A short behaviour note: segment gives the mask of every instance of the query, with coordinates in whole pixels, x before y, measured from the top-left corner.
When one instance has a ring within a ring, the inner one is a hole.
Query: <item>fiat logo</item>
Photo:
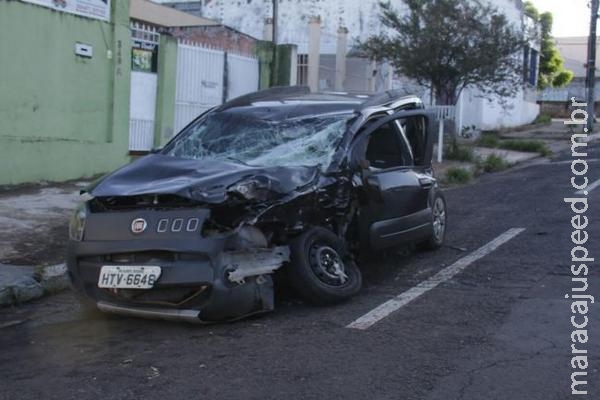
[[[139,234],[143,233],[146,229],[147,228],[147,224],[146,220],[142,218],[138,218],[133,221],[131,225],[131,231],[135,234]]]

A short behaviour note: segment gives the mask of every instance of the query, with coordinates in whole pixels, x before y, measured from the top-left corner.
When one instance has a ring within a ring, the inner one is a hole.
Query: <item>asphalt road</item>
[[[312,308],[288,296],[279,300],[275,312],[261,317],[230,324],[200,326],[102,316],[81,311],[70,292],[12,309],[0,309],[0,399],[424,399],[499,399],[554,400],[571,398],[571,302],[564,295],[571,292],[571,209],[562,199],[573,195],[568,154],[551,163],[536,164],[484,177],[474,185],[446,191],[449,210],[448,245],[435,253],[391,252],[361,264],[366,282],[360,295],[350,302],[336,307]],[[364,331],[345,327],[377,306],[424,281],[512,228],[525,228],[524,232]],[[589,341],[576,347],[588,349],[587,395],[574,397],[600,399],[600,305],[591,305],[589,315]],[[591,257],[600,257],[600,188],[590,194],[589,227]],[[588,293],[600,300],[600,267],[590,264]],[[589,174],[590,182],[600,179],[600,161],[591,160]],[[600,159],[600,148],[594,147],[588,158]]]

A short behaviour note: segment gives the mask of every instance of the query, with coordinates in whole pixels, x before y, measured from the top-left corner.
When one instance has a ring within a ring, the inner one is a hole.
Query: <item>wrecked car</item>
[[[420,98],[388,92],[375,97],[311,93],[303,87],[269,89],[235,99],[198,117],[162,148],[100,179],[84,190],[89,198],[76,209],[69,226],[68,269],[73,287],[103,312],[135,316],[201,322],[233,320],[274,309],[274,273],[280,273],[304,300],[321,305],[342,302],[361,290],[361,273],[355,261],[355,255],[412,242],[433,249],[443,244],[446,228],[446,203],[431,170],[434,117],[424,108]]]

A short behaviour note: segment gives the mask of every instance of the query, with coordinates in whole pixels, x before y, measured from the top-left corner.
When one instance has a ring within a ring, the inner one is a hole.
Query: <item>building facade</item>
[[[128,161],[127,145],[129,124],[130,53],[129,0],[113,1],[105,17],[97,18],[51,8],[52,2],[46,7],[23,1],[0,1],[0,69],[3,75],[0,84],[0,184],[12,184],[44,180],[61,181],[100,174],[114,168]]]
[[[271,84],[273,49],[272,43],[265,44],[249,36],[210,20],[194,16],[144,0],[73,0],[65,4],[48,0],[21,0],[17,1],[0,1],[0,70],[3,74],[0,85],[0,186],[43,181],[62,181],[91,177],[106,173],[163,144],[200,113],[225,101]]]
[[[321,22],[320,31],[320,89],[332,89],[331,71],[335,70],[335,57],[339,44],[339,27],[347,28],[347,45],[350,52],[356,40],[364,40],[371,35],[380,33],[382,29],[379,19],[379,0],[287,0],[282,2],[279,8],[278,42],[298,45],[299,65],[307,64],[306,56],[309,52],[309,40],[308,27],[312,17],[318,16]],[[467,89],[463,92],[457,105],[457,122],[460,126],[475,127],[479,129],[495,129],[531,123],[539,113],[539,107],[536,102],[536,90],[539,54],[539,45],[532,43],[524,52],[524,63],[527,72],[524,76],[522,89],[514,98],[503,101],[484,99],[474,90]],[[265,29],[265,21],[272,16],[272,0],[155,0],[218,21],[253,36],[269,39],[269,28]],[[373,66],[368,62],[354,60],[352,64],[347,62],[349,88],[354,91],[361,87],[383,89],[394,87],[409,87],[419,95],[429,97],[426,91],[416,87],[402,77],[396,76],[392,80],[389,69],[386,65]],[[506,15],[511,22],[520,27],[524,27],[526,23],[522,0],[487,0]],[[403,11],[403,2],[397,1],[397,9]],[[303,72],[300,67],[298,76],[301,84]],[[375,75],[374,82],[370,82],[370,75]]]
[[[545,90],[540,93],[540,101],[547,102],[568,102],[573,96],[579,101],[585,101],[587,98],[586,93],[586,67],[588,48],[588,37],[564,37],[555,39],[556,46],[564,60],[564,65],[566,69],[573,71],[574,77],[571,83],[567,86],[563,88],[550,88]],[[600,77],[597,76],[597,81],[595,91],[595,97],[596,101],[600,100]],[[596,65],[600,65],[600,54],[597,54]],[[597,50],[600,44],[600,38],[596,44]]]

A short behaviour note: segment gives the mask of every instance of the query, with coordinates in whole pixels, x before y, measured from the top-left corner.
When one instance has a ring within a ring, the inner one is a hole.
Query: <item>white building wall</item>
[[[533,122],[539,114],[540,107],[536,102],[536,88],[527,85],[512,98],[503,100],[482,98],[477,90],[471,89],[465,90],[461,96],[457,106],[461,109],[462,123],[463,127],[470,127],[474,126],[478,129],[487,130],[515,127]],[[492,4],[505,14],[510,22],[521,27],[523,23],[523,16],[521,10],[522,4],[521,0],[489,0]],[[539,47],[531,42],[532,47]]]
[[[530,123],[534,121],[539,114],[540,106],[535,102],[536,91],[533,89],[528,89],[521,91],[512,99],[506,99],[504,104],[500,104],[499,100],[491,100],[481,97],[480,93],[476,90],[468,89],[463,92],[459,101],[458,107],[462,109],[461,114],[463,127],[471,128],[473,126],[480,130],[489,130],[514,127]]]
[[[349,36],[351,40],[357,38],[364,40],[371,34],[378,33],[380,29],[378,0],[286,0],[281,3],[279,10],[279,43],[297,44],[300,50],[307,41],[309,17],[320,16],[322,23],[322,35],[333,39],[331,46],[335,55],[335,40],[340,25],[346,26],[349,30]],[[261,39],[264,34],[264,19],[272,16],[272,0],[212,0],[202,2],[202,13],[204,17],[217,20],[242,32]],[[163,3],[181,2],[181,0],[154,0]]]
[[[307,53],[308,33],[308,21],[311,16],[320,15],[322,22],[321,54],[335,54],[338,27],[343,26],[348,28],[349,46],[356,39],[364,40],[370,36],[381,32],[382,28],[379,19],[379,0],[286,0],[280,5],[279,24],[279,42],[297,44],[299,54]],[[523,93],[508,101],[509,107],[503,110],[498,101],[490,101],[477,97],[473,90],[467,90],[462,97],[463,126],[475,125],[480,129],[493,129],[516,126],[532,122],[539,112],[539,107],[535,102],[535,96],[527,96]],[[271,0],[212,0],[202,2],[202,12],[204,17],[217,20],[254,37],[263,38],[265,18],[272,15]],[[522,0],[487,0],[504,13],[512,23],[522,26]],[[395,1],[396,6],[401,11],[404,3]],[[154,0],[165,3],[183,0]]]

